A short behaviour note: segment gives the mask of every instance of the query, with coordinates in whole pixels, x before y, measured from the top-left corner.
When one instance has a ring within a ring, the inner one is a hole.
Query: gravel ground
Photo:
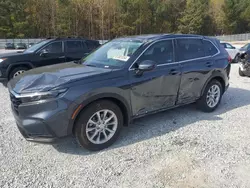
[[[54,145],[43,145],[25,141],[17,129],[10,111],[10,106],[7,89],[0,83],[0,104],[1,108],[0,119],[0,187],[6,188],[39,187],[82,187],[113,187],[156,188],[166,187],[183,188],[187,187],[208,188],[250,188],[250,115],[250,78],[239,78],[237,71],[238,65],[233,65],[231,75],[231,86],[223,98],[221,105],[218,110],[210,114],[203,113],[195,109],[193,105],[175,109],[138,120],[133,125],[124,129],[120,138],[113,146],[106,150],[99,152],[89,152],[79,147],[71,137]]]

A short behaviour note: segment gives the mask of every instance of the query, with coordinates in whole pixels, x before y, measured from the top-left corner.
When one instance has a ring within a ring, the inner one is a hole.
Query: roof
[[[172,38],[187,37],[204,37],[200,35],[184,34],[148,34],[146,35],[139,35],[123,37],[115,39],[116,40],[130,40],[137,41],[135,40],[144,41],[151,41],[168,38]]]

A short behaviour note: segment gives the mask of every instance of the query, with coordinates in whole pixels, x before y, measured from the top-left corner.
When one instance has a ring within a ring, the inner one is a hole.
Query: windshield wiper
[[[86,66],[93,67],[98,67],[96,65],[90,64],[83,64]]]

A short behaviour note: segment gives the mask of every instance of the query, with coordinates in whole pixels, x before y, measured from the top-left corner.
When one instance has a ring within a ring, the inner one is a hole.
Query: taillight
[[[228,56],[228,62],[231,63],[232,61],[232,60],[231,56]]]

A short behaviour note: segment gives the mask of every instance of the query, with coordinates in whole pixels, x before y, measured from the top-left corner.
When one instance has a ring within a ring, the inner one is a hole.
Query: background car
[[[236,57],[240,54],[240,50],[238,49],[232,45],[228,43],[222,42],[221,43],[221,44],[226,50],[230,56],[232,60],[232,62],[235,62],[235,64],[238,60],[237,61],[238,57]]]
[[[36,43],[29,43],[28,48],[29,48],[35,44]]]
[[[242,54],[250,50],[250,43],[245,44],[243,47],[242,46],[239,50],[241,54]]]
[[[15,49],[27,49],[27,48],[26,44],[22,43],[18,43],[16,44],[15,45]]]
[[[95,49],[100,46],[99,42],[94,40],[90,40],[78,38],[59,38],[55,39],[50,39],[44,40],[32,46],[26,50],[20,53],[20,52],[1,54],[0,57],[0,79],[10,79],[22,73],[27,70],[38,67],[49,65],[56,64],[78,60],[86,56]]]
[[[15,49],[15,47],[14,43],[6,43],[5,45],[5,49]]]

